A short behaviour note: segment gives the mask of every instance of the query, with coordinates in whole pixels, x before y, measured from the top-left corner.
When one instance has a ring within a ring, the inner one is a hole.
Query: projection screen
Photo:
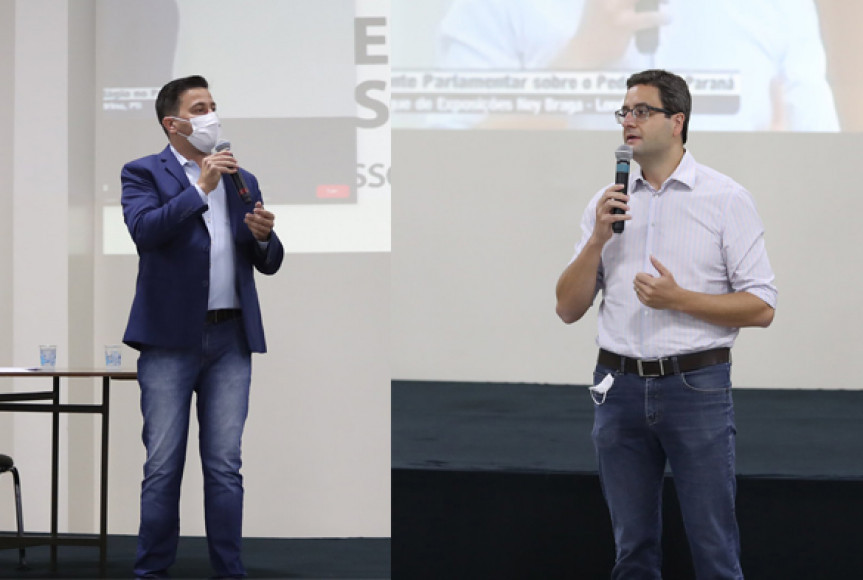
[[[406,24],[394,31],[392,107],[395,127],[614,129],[607,121],[619,106],[627,75],[647,68],[665,68],[687,78],[698,115],[692,118],[693,131],[818,131],[859,130],[862,122],[854,104],[845,98],[854,89],[856,72],[848,56],[859,46],[854,31],[843,23],[861,16],[861,8],[831,0],[723,0],[709,2],[642,0],[623,2],[595,0],[438,0],[418,9],[405,0],[393,2],[393,17]]]
[[[300,253],[335,252],[387,252],[390,248],[390,216],[388,86],[372,79],[388,79],[389,67],[382,45],[384,20],[356,18],[355,0],[322,0],[312,3],[295,0],[257,0],[251,3],[222,0],[154,0],[143,2],[100,0],[97,4],[97,73],[102,95],[98,104],[97,179],[103,200],[104,254],[134,254],[134,247],[125,230],[119,206],[119,168],[129,160],[160,150],[166,144],[154,111],[155,95],[169,79],[195,74],[207,77],[222,123],[222,131],[242,165],[258,176],[268,208],[275,213],[287,252]]]

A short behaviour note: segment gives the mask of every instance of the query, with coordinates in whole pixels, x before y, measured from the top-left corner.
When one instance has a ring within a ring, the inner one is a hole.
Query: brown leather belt
[[[637,374],[641,377],[661,377],[673,374],[689,372],[712,365],[731,362],[730,348],[718,348],[682,355],[662,358],[648,359],[639,359],[624,357],[600,348],[597,361],[600,365],[626,373]]]
[[[241,317],[242,313],[241,309],[219,309],[217,310],[208,310],[206,317],[206,322],[209,324],[216,324]]]

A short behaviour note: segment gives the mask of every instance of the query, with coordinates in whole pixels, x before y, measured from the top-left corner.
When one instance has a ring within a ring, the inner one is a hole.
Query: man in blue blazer
[[[176,555],[179,532],[179,501],[192,398],[195,394],[204,482],[206,528],[211,564],[217,577],[245,577],[241,556],[242,514],[241,438],[248,408],[252,353],[267,351],[253,270],[273,275],[283,260],[283,246],[273,230],[274,214],[264,209],[256,178],[240,168],[229,150],[211,153],[218,141],[220,125],[207,81],[200,75],[173,80],[162,88],[156,100],[157,118],[170,143],[161,153],[126,163],[121,173],[124,219],[137,248],[139,263],[136,291],[123,342],[139,350],[138,371],[144,424],[142,437],[147,452],[141,498],[141,516],[135,571],[136,577],[166,577]],[[248,204],[242,200],[231,175],[240,172],[252,198]]]

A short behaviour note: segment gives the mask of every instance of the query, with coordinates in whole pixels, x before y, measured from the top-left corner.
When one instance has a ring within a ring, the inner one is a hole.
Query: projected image
[[[359,14],[373,9],[372,3],[353,0],[258,0],[243,3],[226,0],[151,0],[147,2],[97,1],[97,84],[100,88],[97,134],[96,175],[104,202],[116,213],[120,196],[119,170],[126,162],[159,151],[167,145],[153,109],[159,89],[171,79],[196,74],[206,77],[222,124],[221,131],[242,166],[257,176],[267,205],[276,213],[287,252],[389,251],[389,189],[370,191],[368,175],[358,176],[358,165],[375,156],[389,156],[389,150],[379,152],[359,151],[359,143],[376,143],[358,128],[358,103],[356,94],[360,70],[356,65],[355,23]],[[128,253],[131,249],[114,215],[105,215],[106,253]],[[106,246],[111,240],[123,238],[123,248]],[[389,133],[389,125],[374,128]],[[379,29],[368,34],[383,35]]]
[[[132,130],[152,133],[155,126],[154,100],[161,86],[171,78],[200,73],[208,79],[223,122],[223,132],[238,156],[254,166],[275,165],[283,170],[260,176],[267,189],[266,199],[270,203],[313,204],[356,203],[356,157],[353,49],[351,41],[353,28],[352,11],[325,24],[312,10],[296,10],[296,2],[257,1],[239,8],[229,4],[220,6],[198,0],[159,0],[145,3],[101,1],[99,7],[101,51],[102,111],[109,120],[104,127],[116,143]],[[309,71],[313,63],[328,70],[325,76]],[[283,150],[273,159],[274,144]]]
[[[611,114],[620,106],[629,74],[649,68],[665,68],[686,77],[694,99],[692,129],[720,131],[805,131],[834,132],[841,128],[817,6],[813,0],[716,0],[708,3],[683,0],[440,0],[436,6],[434,34],[412,40],[402,36],[393,52],[392,108],[395,127],[468,128],[561,128],[617,130]],[[400,32],[399,17],[410,22],[409,0],[395,0],[393,10],[395,21],[394,33]]]

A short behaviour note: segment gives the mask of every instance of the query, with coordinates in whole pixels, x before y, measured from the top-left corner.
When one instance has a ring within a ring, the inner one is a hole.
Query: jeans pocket
[[[683,385],[690,390],[701,392],[719,392],[726,391],[731,388],[730,363],[720,363],[685,373],[680,375]]]

